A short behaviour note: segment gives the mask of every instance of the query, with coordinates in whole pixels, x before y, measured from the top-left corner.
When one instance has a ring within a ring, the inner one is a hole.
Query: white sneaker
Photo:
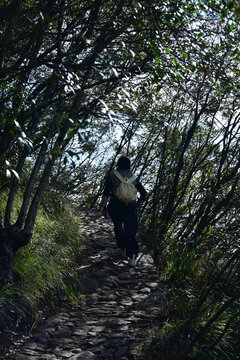
[[[131,259],[129,261],[129,266],[134,267],[136,267],[136,255],[133,255]]]

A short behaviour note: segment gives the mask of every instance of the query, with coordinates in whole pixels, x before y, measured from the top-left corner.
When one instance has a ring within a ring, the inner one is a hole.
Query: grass
[[[52,311],[60,304],[65,301],[70,302],[76,302],[80,300],[82,295],[79,290],[79,274],[78,269],[81,262],[83,244],[84,240],[80,231],[81,225],[78,218],[70,204],[66,203],[61,208],[57,207],[55,203],[48,199],[39,210],[32,239],[28,245],[22,248],[17,252],[14,263],[14,284],[5,287],[0,290],[0,355],[1,353],[1,348],[8,346],[14,332],[18,331],[23,332],[29,332],[41,318],[42,311]]]
[[[165,254],[169,253],[168,262],[163,270],[168,279],[168,294],[169,302],[163,319],[159,326],[156,336],[149,349],[153,354],[153,359],[184,360],[194,359],[199,360],[235,360],[239,359],[239,317],[239,262],[238,251],[226,251],[217,247],[214,243],[205,242],[202,237],[202,245],[188,250],[187,246],[179,249],[177,243],[170,253],[167,248]],[[232,236],[232,243],[236,240]],[[220,239],[216,239],[218,244]]]
[[[24,287],[28,293],[34,294],[38,299],[55,297],[55,292],[58,291],[66,290],[66,283],[69,277],[74,276],[74,268],[77,268],[82,246],[82,238],[79,232],[80,225],[76,216],[72,213],[70,209],[65,210],[57,218],[47,215],[46,211],[40,210],[32,240],[29,245],[19,251],[15,259],[14,267],[15,269],[15,281],[20,284],[24,284]],[[67,298],[70,293],[65,291]]]

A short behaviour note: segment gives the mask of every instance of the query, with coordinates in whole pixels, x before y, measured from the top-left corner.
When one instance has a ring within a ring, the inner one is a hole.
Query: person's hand
[[[107,210],[107,206],[104,206],[103,209],[103,215],[106,219],[107,218],[107,214],[108,214]]]

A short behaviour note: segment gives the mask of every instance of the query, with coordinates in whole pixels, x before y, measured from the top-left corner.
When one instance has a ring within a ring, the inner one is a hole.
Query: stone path
[[[144,346],[149,342],[154,326],[162,310],[166,305],[164,282],[159,277],[153,266],[152,260],[149,255],[141,253],[136,268],[129,268],[127,260],[122,259],[115,244],[111,221],[103,218],[98,212],[88,210],[81,214],[84,225],[84,232],[87,237],[84,260],[81,270],[82,274],[82,289],[85,294],[80,304],[66,306],[56,315],[50,316],[15,356],[14,360],[121,360],[148,360],[152,358],[144,353]]]

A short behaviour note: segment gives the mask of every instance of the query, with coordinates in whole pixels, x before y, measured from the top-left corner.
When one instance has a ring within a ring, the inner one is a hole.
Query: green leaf
[[[115,69],[117,68],[112,68],[112,70],[115,76],[118,77],[119,75],[117,70]]]
[[[21,127],[19,123],[15,120],[14,121],[15,126],[19,129],[21,129]]]
[[[75,134],[75,130],[73,129],[69,129],[68,133],[67,134],[67,139],[71,139]]]
[[[130,94],[127,90],[123,89],[122,90],[127,97],[130,98]]]
[[[60,155],[60,156],[64,153],[62,151],[55,149],[54,151],[53,149],[51,153],[54,155]]]
[[[103,104],[106,111],[109,111],[109,108],[105,102],[101,99],[98,100]]]
[[[119,110],[119,106],[115,104],[114,105],[113,104],[111,108],[114,110]]]
[[[11,173],[9,169],[6,169],[6,174],[7,178],[11,178]]]
[[[134,51],[130,49],[130,52],[133,58],[136,56],[134,55],[136,55]]]
[[[19,136],[17,140],[18,142],[19,143],[23,145],[25,144],[25,141],[20,137]]]
[[[52,16],[49,14],[48,13],[45,17],[45,22],[48,23],[52,20]]]
[[[227,4],[227,6],[230,11],[233,10],[236,4],[236,1],[228,1]]]
[[[223,20],[226,16],[227,18],[228,13],[227,9],[223,8],[221,11],[221,17]]]
[[[69,150],[67,152],[70,156],[74,156],[75,154],[73,151]]]
[[[19,176],[17,172],[15,170],[11,169],[11,171],[18,180],[20,180]]]

